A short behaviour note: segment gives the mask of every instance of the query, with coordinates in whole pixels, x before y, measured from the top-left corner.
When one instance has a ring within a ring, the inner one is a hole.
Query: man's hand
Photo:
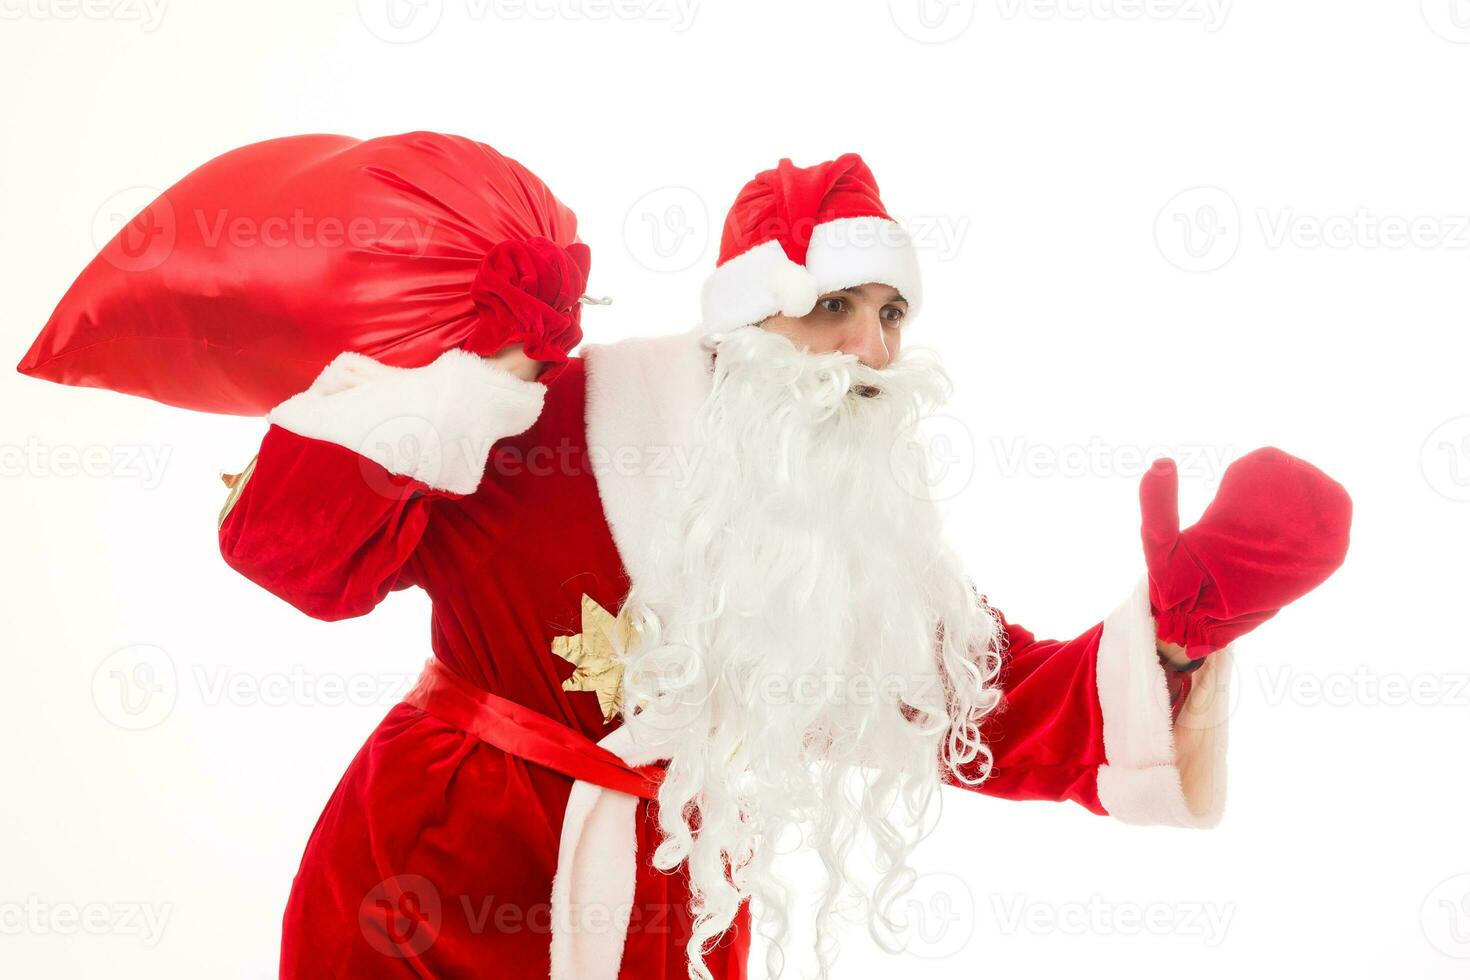
[[[1183,646],[1160,639],[1156,639],[1156,646],[1161,662],[1172,669],[1181,670],[1189,667],[1193,663]]]
[[[532,359],[524,354],[524,344],[516,343],[504,347],[493,355],[483,356],[485,360],[515,376],[528,381],[536,381],[545,365],[541,362]]]

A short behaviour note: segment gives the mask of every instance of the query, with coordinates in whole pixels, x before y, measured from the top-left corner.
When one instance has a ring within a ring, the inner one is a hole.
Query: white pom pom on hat
[[[792,317],[802,317],[813,310],[820,294],[815,277],[806,269],[793,263],[782,263],[772,269],[768,277],[767,284],[774,297],[779,313]]]

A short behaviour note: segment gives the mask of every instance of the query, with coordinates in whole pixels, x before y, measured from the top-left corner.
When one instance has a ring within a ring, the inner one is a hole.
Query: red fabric
[[[1183,646],[1193,660],[1224,646],[1277,614],[1281,608],[1323,583],[1344,561],[1348,545],[1352,505],[1344,488],[1321,471],[1302,460],[1270,447],[1249,453],[1228,467],[1215,497],[1197,523],[1180,532],[1177,504],[1177,472],[1172,460],[1158,460],[1145,475],[1140,487],[1143,544],[1148,568],[1151,601],[1159,639]]]
[[[538,361],[561,364],[581,339],[579,299],[585,291],[591,258],[588,246],[577,242],[565,248],[539,235],[525,240],[511,240],[495,244],[482,262],[470,292],[480,313],[480,325],[463,346],[467,351],[492,356],[508,344],[521,343],[527,356]]]
[[[778,240],[789,260],[804,266],[814,226],[836,219],[855,217],[889,217],[881,201],[876,179],[860,156],[850,152],[830,161],[804,168],[795,166],[790,159],[782,159],[775,169],[764,171],[747,183],[728,212],[723,230],[718,265],[767,241]]]
[[[221,553],[233,567],[309,614],[325,619],[364,614],[393,589],[420,586],[433,602],[431,642],[435,658],[468,684],[516,702],[596,741],[609,732],[595,692],[566,692],[561,686],[574,667],[551,652],[554,638],[580,633],[583,593],[614,614],[630,586],[603,514],[586,447],[583,361],[574,357],[548,389],[542,416],[526,433],[496,443],[479,489],[464,498],[411,485],[347,450],[272,426],[262,443],[253,473],[220,528]],[[545,978],[548,974],[550,892],[570,778],[516,756],[406,703],[391,710],[351,763],[312,831],[283,918],[281,976],[309,980],[324,977]],[[656,803],[642,802],[638,811],[639,868],[621,980],[685,980],[684,945],[689,934],[686,876],[656,871],[647,860],[657,842]],[[716,978],[744,980],[750,939],[748,913],[743,913],[709,961]]]
[[[458,136],[418,132],[363,141],[336,135],[304,135],[257,143],[227,152],[186,175],[120,230],[74,282],[17,368],[27,375],[66,384],[106,388],[200,411],[257,416],[306,386],[339,352],[355,350],[395,366],[420,366],[474,336],[492,335],[502,307],[481,305],[471,291],[486,257],[497,243],[541,236],[563,247],[576,240],[576,218],[532,172],[490,147]],[[539,334],[525,302],[515,302],[507,331],[552,360],[576,341],[576,321]]]
[[[1096,662],[1103,630],[1101,623],[1068,641],[1038,639],[1031,631],[1006,621],[1000,611],[993,610],[1003,625],[1005,648],[998,685],[1002,693],[1001,706],[987,717],[982,727],[993,758],[991,775],[977,787],[951,777],[952,785],[1005,799],[1076,802],[1095,814],[1107,814],[1097,794],[1097,768],[1106,763],[1102,712],[1097,690]],[[1192,673],[1173,670],[1157,654],[1166,682],[1172,719],[1177,721],[1191,689]],[[977,765],[963,771],[969,779],[979,774]]]
[[[1165,662],[1164,667],[1171,714],[1171,718],[1176,722],[1185,704],[1192,685],[1192,674],[1169,667]]]
[[[977,787],[952,779],[955,785],[1009,800],[1074,801],[1094,813],[1106,814],[1097,794],[1097,768],[1107,762],[1103,741],[1103,719],[1097,692],[1096,660],[1102,632],[1101,623],[1069,641],[1038,639],[1027,629],[1007,622],[998,611],[1006,635],[1000,679],[1001,705],[986,718],[982,731],[994,757],[990,776]],[[972,779],[979,772],[973,765],[964,775]]]
[[[433,602],[432,646],[436,658],[467,686],[505,698],[595,741],[609,732],[595,693],[562,691],[573,665],[551,653],[554,638],[580,633],[583,593],[615,615],[630,584],[606,523],[587,452],[583,361],[576,357],[548,388],[543,414],[527,433],[495,443],[480,488],[463,498],[389,476],[378,465],[342,448],[271,427],[251,476],[220,528],[221,550],[231,566],[315,617],[336,618],[365,614],[393,589],[420,586]],[[393,709],[352,761],[311,835],[285,911],[282,976],[545,977],[549,969],[549,904],[561,824],[572,779],[477,737],[471,719],[455,724],[406,703]],[[1000,684],[1004,701],[983,726],[995,763],[979,792],[1015,800],[1069,800],[1101,815],[1096,770],[1106,763],[1096,667],[1102,625],[1069,640],[1046,640],[1003,620],[1006,642]],[[647,861],[659,839],[655,803],[643,802],[638,811],[639,871],[622,980],[684,980],[687,877],[655,871]],[[745,978],[751,926],[745,911],[709,961],[717,978]]]
[[[404,698],[404,702],[509,754],[572,778],[652,801],[657,798],[659,775],[630,767],[616,755],[588,739],[586,735],[505,698],[473,687],[437,661],[431,661],[413,690]]]

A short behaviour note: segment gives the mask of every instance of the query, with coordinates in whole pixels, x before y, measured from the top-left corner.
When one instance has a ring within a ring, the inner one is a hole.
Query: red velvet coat
[[[553,650],[554,640],[583,632],[583,596],[615,615],[632,581],[650,571],[649,528],[670,510],[681,454],[692,445],[690,421],[708,383],[707,357],[690,334],[590,348],[547,386],[517,380],[473,356],[455,350],[421,369],[391,369],[358,354],[339,357],[308,390],[274,409],[258,455],[220,525],[220,547],[229,565],[313,617],[336,619],[366,614],[392,590],[419,586],[433,602],[432,654],[460,677],[600,740],[612,731],[593,692],[564,690],[574,666]],[[544,978],[552,975],[550,901],[572,779],[502,751],[411,706],[393,708],[352,761],[311,835],[285,911],[281,976]],[[1228,651],[1212,657],[1198,674],[1184,716],[1172,726],[1144,589],[1095,628],[1068,642],[1041,640],[1012,624],[1002,679],[1005,702],[988,727],[996,768],[979,791],[1013,799],[1068,800],[1130,821],[1202,826],[1215,822],[1223,802],[1223,691]],[[658,831],[645,801],[636,811],[639,867],[619,980],[683,980],[686,879],[653,871],[646,863]],[[744,914],[708,961],[717,978],[746,977],[748,921]]]

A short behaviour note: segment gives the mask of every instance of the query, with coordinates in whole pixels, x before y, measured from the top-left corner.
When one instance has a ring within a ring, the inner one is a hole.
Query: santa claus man
[[[306,390],[273,409],[261,448],[221,514],[220,547],[231,566],[312,616],[330,620],[366,614],[392,590],[419,585],[433,599],[432,659],[415,691],[385,717],[351,764],[311,835],[285,911],[282,977],[550,977],[567,980],[745,977],[753,926],[771,936],[770,971],[780,968],[795,883],[780,880],[773,854],[795,839],[821,856],[815,958],[830,969],[835,909],[857,898],[880,940],[893,940],[891,910],[910,879],[909,857],[945,785],[1016,799],[1068,800],[1129,822],[1209,827],[1223,807],[1224,699],[1230,643],[1324,580],[1345,557],[1351,504],[1342,488],[1308,463],[1265,449],[1234,463],[1201,521],[1179,530],[1172,463],[1157,462],[1142,481],[1144,581],[1096,626],[1070,641],[1044,640],[1002,618],[972,586],[931,502],[925,454],[911,451],[915,426],[945,398],[949,380],[933,356],[903,346],[923,299],[916,254],[861,159],[852,154],[809,168],[783,161],[745,186],[729,214],[697,330],[588,348],[545,371],[511,338],[554,335],[573,347],[586,258],[541,239],[504,245],[503,321],[473,343],[411,370],[344,352]]]

